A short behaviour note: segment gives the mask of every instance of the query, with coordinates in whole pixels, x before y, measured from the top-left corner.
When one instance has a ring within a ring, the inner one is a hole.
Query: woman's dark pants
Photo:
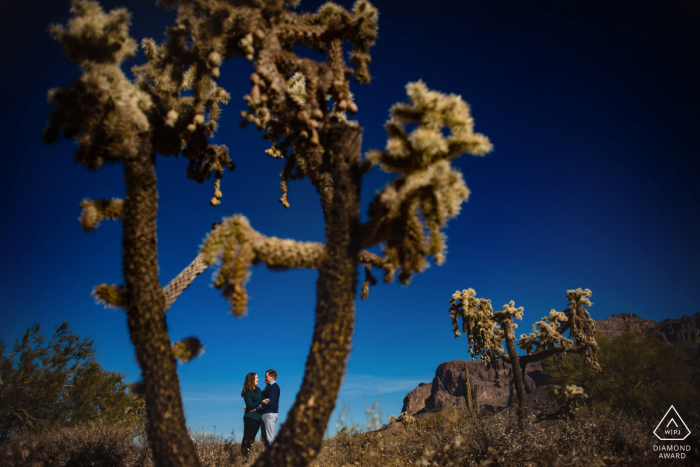
[[[243,440],[241,444],[241,451],[243,456],[247,457],[250,449],[260,428],[261,422],[250,417],[244,417],[244,433]]]

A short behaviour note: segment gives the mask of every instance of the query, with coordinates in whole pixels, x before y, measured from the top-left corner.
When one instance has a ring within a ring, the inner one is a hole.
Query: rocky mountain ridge
[[[464,398],[465,368],[465,360],[454,360],[439,365],[432,383],[422,383],[406,395],[401,411],[413,415],[433,411],[443,411],[452,408],[466,412],[466,403]],[[681,318],[670,318],[659,322],[641,318],[634,314],[623,314],[613,315],[604,320],[595,320],[596,330],[609,339],[627,329],[638,332],[648,329],[659,334],[664,341],[672,345],[678,350],[688,349],[697,352],[700,335],[700,312],[692,316],[685,315]],[[509,384],[511,371],[510,365],[506,365],[506,375],[501,375],[501,387],[497,388],[493,386],[494,369],[488,370],[481,361],[466,361],[471,385],[479,384],[479,403],[486,410],[499,410],[515,404],[514,392]],[[529,408],[535,411],[551,412],[556,410],[556,403],[550,399],[543,387],[544,378],[541,361],[527,366],[525,384]]]
[[[632,331],[641,331],[645,329],[653,330],[666,342],[673,345],[677,350],[686,349],[696,350],[698,345],[697,341],[700,337],[700,312],[692,316],[685,315],[680,318],[669,318],[659,322],[641,318],[633,313],[629,313],[613,315],[605,320],[595,321],[596,326],[596,330],[604,335],[609,339],[628,328]]]

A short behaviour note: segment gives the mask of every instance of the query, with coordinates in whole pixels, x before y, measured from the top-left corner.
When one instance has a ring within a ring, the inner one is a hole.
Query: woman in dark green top
[[[241,395],[244,399],[245,403],[244,426],[244,433],[243,440],[241,444],[241,450],[244,457],[248,456],[250,448],[254,441],[261,424],[260,419],[260,415],[257,411],[257,408],[260,404],[262,400],[262,392],[257,385],[258,381],[258,377],[256,373],[249,373],[246,377]]]

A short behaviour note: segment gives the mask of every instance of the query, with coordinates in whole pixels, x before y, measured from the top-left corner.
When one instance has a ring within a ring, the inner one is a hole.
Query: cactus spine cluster
[[[54,142],[61,134],[78,142],[75,160],[94,170],[108,162],[124,165],[126,192],[124,200],[85,200],[80,225],[91,231],[104,219],[122,219],[124,285],[99,285],[93,292],[99,302],[125,310],[131,337],[142,372],[148,420],[147,435],[157,466],[196,466],[200,465],[186,430],[175,361],[188,361],[200,354],[204,345],[194,336],[172,344],[166,329],[165,311],[199,273],[220,259],[222,265],[215,282],[238,317],[247,312],[246,284],[252,266],[261,263],[272,269],[309,268],[318,269],[316,322],[301,389],[273,446],[257,459],[255,466],[307,466],[318,452],[340,388],[352,337],[358,265],[364,265],[365,275],[360,297],[367,299],[370,285],[376,285],[371,268],[382,269],[386,283],[397,274],[403,285],[426,268],[430,257],[439,265],[445,260],[446,240],[443,229],[470,194],[461,174],[450,162],[463,153],[483,155],[493,148],[488,138],[475,132],[468,105],[458,96],[433,91],[420,81],[406,85],[409,102],[395,105],[386,126],[388,141],[383,151],[372,151],[361,159],[361,126],[348,118],[359,110],[350,91],[350,77],[358,83],[369,83],[369,50],[376,38],[378,11],[366,0],[357,0],[350,12],[330,1],[309,15],[292,12],[298,0],[158,0],[159,6],[178,9],[175,24],[167,29],[163,44],[145,38],[141,43],[147,62],[134,68],[132,81],[121,70],[123,61],[136,55],[137,42],[128,35],[129,13],[121,8],[105,14],[95,0],[73,0],[69,27],[52,26],[52,34],[60,42],[67,57],[81,66],[83,72],[72,88],[59,88],[48,92],[54,106],[44,133],[45,142]],[[155,166],[156,154],[187,158],[187,178],[202,183],[214,175],[212,206],[222,205],[221,179],[225,170],[234,168],[227,147],[209,144],[229,95],[219,84],[223,62],[239,56],[253,64],[249,93],[243,96],[248,108],[240,113],[242,127],[252,123],[271,144],[265,154],[285,161],[281,174],[282,205],[290,208],[289,181],[307,178],[317,189],[325,220],[326,244],[268,237],[254,230],[242,215],[233,215],[212,229],[196,259],[163,289],[158,281],[156,219],[158,197]],[[375,166],[398,175],[372,201],[367,222],[360,224],[360,178]],[[309,47],[326,56],[322,62],[298,56],[293,52],[295,44]],[[343,42],[351,43],[350,65],[344,61]],[[367,251],[378,244],[382,254]],[[416,124],[410,134],[405,126]]]
[[[587,289],[568,290],[566,296],[570,306],[562,312],[551,310],[550,314],[533,325],[533,334],[522,334],[517,345],[528,353],[520,358],[517,353],[514,319],[522,319],[523,307],[516,308],[513,301],[503,306],[503,310],[494,312],[490,300],[476,297],[474,288],[455,292],[450,302],[449,310],[455,337],[461,337],[458,319],[462,320],[461,331],[467,335],[469,350],[472,358],[479,358],[486,363],[487,368],[495,368],[494,386],[499,387],[499,370],[504,369],[503,362],[511,365],[513,376],[512,383],[515,388],[518,418],[522,424],[526,416],[524,377],[527,365],[558,353],[576,353],[585,355],[587,363],[597,370],[601,370],[596,354],[595,325],[585,307],[592,305],[589,299],[591,291]],[[564,337],[565,331],[569,331],[569,338]]]

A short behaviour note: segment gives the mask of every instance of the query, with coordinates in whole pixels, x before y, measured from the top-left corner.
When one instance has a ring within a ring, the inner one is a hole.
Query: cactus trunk
[[[513,335],[513,323],[507,319],[503,324],[505,336],[506,346],[513,374],[513,379],[512,383],[515,387],[517,402],[517,414],[520,425],[524,424],[526,413],[524,379],[524,372],[521,367],[515,346],[515,343]]]
[[[156,189],[155,152],[148,150],[124,162],[125,168],[126,193],[123,216],[123,268],[127,297],[127,317],[130,336],[136,350],[136,356],[142,372],[148,420],[147,433],[156,466],[196,467],[200,465],[190,438],[187,433],[179,386],[176,363],[171,350],[171,343],[167,331],[164,309],[165,301],[158,279],[156,220],[158,194]]]
[[[340,388],[350,347],[355,315],[354,300],[357,287],[357,270],[360,247],[359,226],[359,196],[360,180],[359,169],[361,129],[344,124],[336,124],[326,131],[324,146],[330,155],[333,178],[333,196],[330,208],[326,212],[326,257],[318,272],[317,291],[316,321],[311,348],[307,359],[304,378],[295,402],[273,445],[255,463],[255,467],[302,466],[308,465],[318,453]]]
[[[468,411],[471,416],[475,418],[479,413],[478,388],[478,383],[475,383],[473,388],[471,387],[468,368],[468,364],[465,360],[465,376],[464,395],[466,402]]]
[[[465,360],[464,367],[465,365],[465,378],[464,391],[464,395],[466,402],[468,412],[472,417],[476,416],[473,404],[472,396],[472,392],[470,384],[469,373],[468,368],[468,364]]]

